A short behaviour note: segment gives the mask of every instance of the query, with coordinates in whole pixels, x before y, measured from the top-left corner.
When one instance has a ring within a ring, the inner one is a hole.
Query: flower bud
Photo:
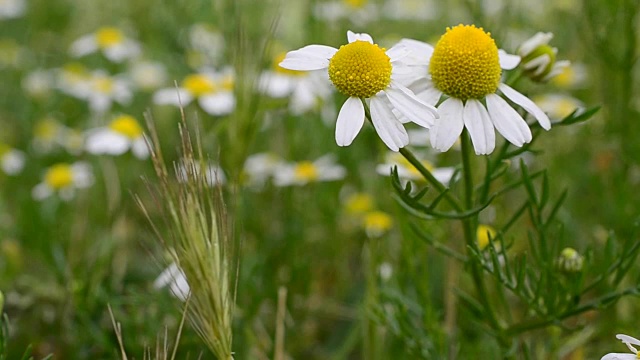
[[[557,260],[557,265],[560,270],[567,273],[576,273],[581,271],[583,267],[583,257],[574,249],[569,247],[562,250],[560,255]]]
[[[518,53],[522,59],[520,63],[526,75],[535,82],[546,82],[559,74],[570,64],[567,60],[559,61],[556,60],[557,48],[551,47],[548,43],[553,37],[553,33],[543,33],[539,32],[522,44],[518,50]]]

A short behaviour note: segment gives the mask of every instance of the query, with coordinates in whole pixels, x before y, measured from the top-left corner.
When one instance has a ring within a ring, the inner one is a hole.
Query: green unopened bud
[[[560,255],[557,260],[557,265],[560,270],[567,273],[576,273],[581,271],[583,267],[584,258],[574,249],[569,247],[562,250]]]
[[[565,67],[569,65],[569,61],[556,61],[557,49],[548,44],[553,37],[553,33],[537,33],[531,38],[525,41],[519,48],[518,53],[522,59],[520,65],[528,77],[534,81],[539,82],[545,82],[561,73]]]

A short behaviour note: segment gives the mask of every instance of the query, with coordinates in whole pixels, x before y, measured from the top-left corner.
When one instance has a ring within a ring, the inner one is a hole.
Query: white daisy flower
[[[257,188],[261,188],[267,182],[270,177],[272,177],[279,167],[283,162],[280,157],[272,153],[257,153],[249,156],[245,161],[243,169],[243,182],[249,186]]]
[[[164,65],[158,62],[144,61],[135,61],[129,68],[129,74],[134,86],[139,89],[146,91],[154,90],[160,88],[167,80],[167,73]]]
[[[288,53],[280,66],[291,70],[308,71],[328,69],[330,80],[338,90],[349,97],[339,112],[336,125],[336,141],[339,146],[347,146],[351,144],[363,126],[365,118],[365,108],[362,102],[367,98],[373,124],[382,141],[393,151],[397,151],[408,144],[409,137],[402,123],[410,121],[427,128],[434,124],[434,119],[438,116],[435,108],[422,102],[407,88],[395,80],[395,74],[408,70],[398,62],[410,53],[403,45],[395,46],[388,50],[379,47],[368,34],[358,34],[348,31],[347,35],[349,44],[341,46],[340,49],[322,45],[310,45]]]
[[[26,0],[0,0],[0,20],[16,18],[21,17],[25,13],[26,9]]]
[[[435,47],[418,41],[405,39],[399,43],[413,49],[414,56],[405,59],[405,63],[421,74],[411,86],[421,100],[431,104],[437,104],[443,94],[447,97],[438,107],[440,117],[430,129],[430,138],[432,147],[443,152],[448,150],[457,141],[465,126],[470,135],[476,154],[489,154],[495,149],[495,136],[494,127],[510,142],[519,147],[531,141],[532,137],[531,131],[526,121],[501,97],[496,94],[498,90],[510,100],[521,107],[536,118],[543,129],[549,130],[551,126],[549,118],[534,102],[517,91],[500,81],[502,69],[514,69],[518,64],[521,58],[498,50],[494,40],[481,28],[477,28],[473,25],[459,25],[452,28],[448,28]],[[405,82],[412,77],[404,77]]]
[[[206,113],[216,116],[222,116],[231,113],[235,108],[236,100],[233,92],[234,84],[234,77],[232,69],[229,68],[219,72],[208,70],[189,75],[183,79],[180,87],[176,88],[166,88],[158,90],[154,95],[153,100],[156,104],[163,105],[186,106],[196,98],[199,105]]]
[[[439,17],[438,6],[434,1],[428,0],[387,0],[383,7],[382,15],[387,18],[395,20],[420,20],[422,21],[435,19]]]
[[[532,80],[540,82],[546,82],[560,74],[571,64],[568,60],[556,61],[557,52],[557,48],[549,46],[549,42],[553,37],[553,33],[545,33],[539,32],[523,43],[518,50],[518,55],[522,58],[521,65],[525,72]]]
[[[367,0],[332,0],[328,1],[317,2],[313,10],[314,16],[319,19],[330,22],[336,22],[344,19],[348,20],[354,24],[361,25],[377,20],[379,16],[377,6]]]
[[[102,70],[97,70],[92,73],[90,78],[89,87],[81,98],[85,100],[89,103],[89,107],[93,112],[102,113],[111,109],[113,102],[116,102],[122,105],[128,105],[133,96],[130,84],[127,80],[118,76],[112,76]]]
[[[566,94],[547,94],[536,96],[533,99],[538,106],[552,119],[561,120],[578,109],[578,113],[584,109],[584,104],[579,100]]]
[[[319,99],[326,99],[331,93],[331,89],[328,80],[327,73],[323,71],[310,71],[308,72],[285,69],[277,65],[285,58],[285,53],[276,58],[274,69],[270,71],[266,71],[261,74],[259,82],[259,87],[262,92],[271,97],[276,98],[290,97],[289,106],[290,112],[295,115],[299,115],[316,107]]]
[[[584,64],[580,63],[572,63],[563,69],[558,75],[551,79],[551,83],[559,87],[566,89],[579,88],[583,87],[588,79],[588,73],[587,68]]]
[[[632,345],[640,346],[640,340],[627,335],[621,334],[617,334],[616,338],[622,341],[629,349],[633,353],[611,353],[607,354],[600,359],[602,360],[635,360],[639,358],[638,350]]]
[[[140,46],[137,42],[126,37],[120,29],[113,27],[104,27],[99,29],[95,32],[81,37],[72,43],[70,50],[71,55],[75,57],[81,57],[99,51],[103,53],[106,58],[113,62],[121,62],[125,60],[137,57],[141,53]]]
[[[95,154],[121,155],[130,150],[138,159],[146,159],[149,155],[148,148],[143,133],[143,129],[135,118],[129,115],[121,115],[116,117],[110,122],[108,126],[94,129],[87,132],[85,144],[88,153]]]
[[[16,175],[21,172],[24,167],[26,158],[25,154],[21,151],[12,148],[5,144],[0,143],[0,168],[5,174],[10,175]]]
[[[55,77],[54,73],[50,70],[36,70],[29,73],[23,78],[21,84],[26,93],[31,96],[35,98],[44,98],[48,96],[51,91],[55,86]]]
[[[66,64],[61,68],[53,70],[56,78],[55,82],[57,89],[66,94],[78,98],[84,98],[91,88],[91,80],[92,76],[90,71],[83,65],[79,63],[72,62]]]
[[[62,147],[70,153],[78,155],[82,150],[84,139],[82,135],[79,131],[67,127],[51,117],[46,117],[36,122],[36,123],[33,129],[33,145],[35,150],[40,153],[49,153],[58,147]]]
[[[383,164],[379,164],[376,168],[377,173],[384,176],[389,176],[391,169],[396,165],[398,173],[398,178],[413,181],[424,181],[423,177],[418,170],[401,155],[390,151],[385,157],[385,161]],[[422,165],[431,172],[431,173],[441,184],[448,185],[455,171],[454,167],[447,167],[437,168],[431,163],[425,160],[421,160]]]
[[[286,163],[280,164],[274,173],[274,185],[279,186],[304,185],[313,182],[333,181],[343,179],[346,175],[346,169],[335,162],[335,158],[331,155],[326,155],[314,161],[305,161],[290,163]]]
[[[161,273],[154,282],[154,288],[159,289],[166,287],[168,285],[172,295],[182,301],[186,301],[190,293],[190,287],[187,281],[186,276],[180,267],[175,263],[173,263]]]
[[[89,164],[82,162],[77,162],[72,164],[64,163],[58,163],[48,168],[44,174],[43,181],[34,187],[32,191],[33,198],[37,200],[43,200],[57,193],[63,201],[69,201],[73,198],[77,189],[87,188],[93,184],[94,178]]]

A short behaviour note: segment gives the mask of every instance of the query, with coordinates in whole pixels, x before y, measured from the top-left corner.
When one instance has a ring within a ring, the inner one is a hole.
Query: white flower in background
[[[89,86],[85,93],[79,97],[87,101],[90,109],[94,112],[101,113],[105,112],[111,109],[114,101],[122,105],[127,105],[131,101],[133,94],[129,82],[123,78],[116,76],[112,76],[101,70],[97,70],[92,73],[89,82]]]
[[[137,57],[141,53],[140,46],[137,42],[126,37],[120,29],[113,27],[104,27],[99,29],[95,32],[81,37],[72,43],[70,50],[71,55],[75,57],[79,57],[100,51],[103,53],[106,58],[113,62],[121,62],[125,60]]]
[[[156,90],[166,83],[167,79],[167,73],[164,65],[158,62],[144,61],[136,61],[130,65],[128,73],[133,84],[137,88],[146,91]]]
[[[43,200],[57,193],[61,199],[65,201],[71,200],[74,196],[77,189],[87,188],[93,184],[94,178],[89,164],[82,162],[77,162],[72,164],[64,163],[59,163],[52,166],[47,169],[43,177],[43,181],[34,187],[32,191],[33,198],[37,200]]]
[[[432,20],[438,18],[438,8],[436,3],[431,0],[387,0],[384,5],[381,14],[386,18],[394,20]]]
[[[256,188],[261,188],[274,174],[283,161],[280,157],[272,153],[256,153],[246,158],[243,169],[243,176],[242,178],[243,182],[249,186]]]
[[[195,176],[199,178],[204,171],[206,184],[211,187],[220,184],[226,184],[226,177],[222,168],[218,165],[210,161],[203,163],[196,161],[188,161],[183,159],[176,164],[176,175],[179,182],[187,182],[191,176]],[[190,169],[187,167],[189,166],[193,167]]]
[[[376,5],[366,0],[330,0],[328,1],[320,1],[316,3],[313,13],[314,16],[318,19],[330,22],[335,22],[346,19],[354,24],[361,25],[378,20],[378,9]]]
[[[175,263],[173,263],[163,271],[154,282],[154,288],[159,289],[166,287],[168,285],[172,295],[182,301],[186,301],[190,293],[190,288],[185,275],[181,268]]]
[[[557,120],[561,120],[578,109],[578,113],[584,109],[584,104],[579,100],[568,95],[560,94],[547,94],[536,96],[533,99],[538,106],[552,119]]]
[[[55,87],[55,74],[50,70],[36,70],[29,73],[23,78],[21,83],[22,87],[27,94],[35,98],[46,98]]]
[[[73,62],[65,64],[62,68],[53,70],[56,78],[55,82],[57,89],[66,94],[78,98],[84,98],[89,91],[91,86],[91,73],[83,64]]]
[[[224,36],[216,28],[209,24],[203,23],[198,23],[193,25],[189,28],[188,37],[190,49],[187,52],[187,62],[192,68],[197,69],[208,66],[216,66],[220,64],[225,54],[224,50],[225,46]]]
[[[497,94],[498,90],[511,101],[523,108],[535,118],[546,131],[552,127],[549,118],[533,101],[507,85],[501,82],[502,69],[514,69],[518,64],[521,58],[498,50],[495,42],[487,32],[472,25],[459,25],[448,29],[434,47],[425,43],[406,39],[399,42],[413,50],[413,55],[404,60],[406,65],[410,65],[419,75],[410,86],[421,100],[431,104],[437,104],[443,94],[448,97],[437,107],[440,117],[430,129],[430,139],[433,148],[443,152],[448,150],[458,139],[462,131],[466,127],[470,135],[476,154],[489,154],[495,149],[495,135],[494,128],[510,142],[519,147],[531,141],[532,137],[531,131],[526,121],[501,97]]]
[[[235,108],[235,96],[233,92],[234,84],[234,77],[232,69],[228,68],[218,72],[207,70],[186,76],[178,88],[166,88],[158,90],[154,95],[153,100],[155,104],[164,105],[185,106],[197,99],[199,105],[206,113],[216,116],[222,116],[231,113]]]
[[[600,359],[603,360],[634,360],[640,358],[640,354],[638,354],[638,350],[632,345],[640,346],[640,340],[627,335],[621,334],[617,334],[616,338],[622,341],[629,349],[633,353],[611,353],[607,354]]]
[[[562,73],[564,69],[570,66],[570,62],[566,60],[560,61],[556,61],[557,52],[557,48],[548,45],[549,41],[553,38],[553,34],[538,32],[532,37],[524,42],[518,50],[518,54],[522,59],[520,64],[524,70],[526,75],[535,81],[542,82],[546,82]]]
[[[551,83],[561,88],[568,89],[579,88],[584,86],[588,78],[588,73],[587,69],[585,65],[580,63],[571,63],[570,65],[564,68],[561,73],[551,79]]]
[[[279,98],[290,97],[289,104],[289,109],[292,114],[299,115],[310,110],[315,108],[320,99],[325,99],[332,93],[326,72],[322,71],[310,71],[308,72],[285,69],[277,65],[285,58],[285,53],[276,58],[273,69],[262,73],[259,80],[259,87],[262,92],[267,95],[274,98]]]
[[[383,281],[387,281],[392,277],[393,273],[393,267],[390,263],[386,262],[384,262],[379,265],[378,272],[380,276]]]
[[[16,18],[21,17],[25,13],[26,9],[26,0],[0,0],[0,20]]]
[[[82,150],[84,139],[81,133],[74,129],[68,128],[51,117],[46,117],[43,119],[38,121],[33,128],[33,146],[36,151],[42,153],[49,153],[57,147],[63,147],[70,153],[78,155]]]
[[[143,132],[143,129],[135,118],[129,115],[122,114],[116,117],[110,122],[108,126],[94,129],[88,131],[86,137],[85,146],[88,153],[95,154],[121,155],[130,150],[138,159],[145,159],[149,156],[149,152]]]
[[[385,161],[383,164],[379,164],[376,168],[377,173],[384,176],[389,176],[393,167],[396,166],[398,173],[398,177],[402,179],[414,181],[424,181],[423,177],[418,170],[401,155],[393,152],[388,152],[385,157]],[[421,160],[421,163],[441,184],[448,185],[455,171],[454,167],[447,167],[437,168],[431,163],[425,160]]]
[[[274,184],[277,186],[303,185],[314,182],[334,181],[342,179],[346,176],[346,169],[335,162],[335,158],[331,155],[326,155],[314,161],[305,161],[289,163],[283,163],[278,166],[274,173]]]
[[[5,174],[10,175],[16,175],[21,172],[24,167],[26,158],[23,152],[12,148],[5,144],[0,143],[0,168]]]
[[[336,125],[336,141],[339,146],[347,146],[351,144],[363,126],[365,118],[365,108],[362,102],[367,98],[373,124],[382,141],[393,151],[397,151],[408,144],[409,138],[402,122],[410,121],[427,128],[433,125],[437,113],[434,107],[423,103],[407,88],[394,80],[395,71],[407,70],[395,64],[410,52],[404,46],[395,46],[388,50],[379,47],[368,34],[358,34],[348,31],[347,35],[349,44],[341,46],[340,49],[322,45],[309,45],[298,50],[289,52],[281,63],[281,67],[292,70],[308,71],[328,69],[330,80],[338,90],[349,97],[339,112]]]

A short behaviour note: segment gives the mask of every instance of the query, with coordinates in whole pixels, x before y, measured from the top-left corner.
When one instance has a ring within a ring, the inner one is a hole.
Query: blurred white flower
[[[235,108],[235,96],[233,92],[234,84],[234,77],[232,69],[228,68],[218,72],[207,70],[189,75],[183,79],[180,87],[176,88],[166,88],[156,91],[153,98],[154,103],[162,105],[186,106],[196,98],[198,103],[202,109],[210,115],[221,116],[231,113]]]
[[[304,185],[313,182],[333,181],[343,179],[346,175],[346,169],[335,162],[335,158],[331,155],[326,155],[314,161],[306,161],[287,163],[283,163],[279,165],[274,174],[274,185],[279,186]]]
[[[87,188],[93,184],[94,178],[89,164],[82,162],[77,162],[72,164],[64,163],[59,163],[52,166],[47,169],[43,176],[43,181],[34,187],[32,191],[33,198],[37,200],[43,200],[57,193],[61,199],[65,201],[70,201],[74,196],[77,189]]]
[[[187,161],[183,159],[176,164],[176,175],[179,182],[187,182],[191,175],[199,177],[204,171],[206,184],[209,186],[213,186],[226,183],[226,177],[222,168],[218,165],[210,161],[203,164],[192,161]],[[188,166],[193,166],[194,168],[189,169]]]
[[[167,73],[164,65],[158,62],[144,61],[136,61],[130,65],[128,73],[134,86],[139,89],[146,91],[149,91],[157,89],[167,82]]]
[[[328,76],[326,71],[311,71],[307,72],[303,71],[289,70],[277,65],[283,60],[286,54],[282,54],[275,59],[273,69],[262,73],[259,80],[259,87],[262,92],[271,97],[276,98],[290,97],[289,106],[290,112],[295,115],[299,115],[316,107],[320,99],[326,99],[332,92]]]
[[[328,1],[321,1],[316,3],[313,13],[316,18],[330,22],[336,22],[345,19],[357,25],[364,25],[370,22],[377,20],[379,16],[377,6],[367,0],[330,0]]]
[[[578,63],[571,63],[570,65],[564,68],[561,73],[560,73],[552,79],[551,78],[551,83],[561,88],[568,89],[579,88],[583,87],[588,79],[588,73],[587,68],[584,64]]]
[[[388,281],[391,277],[393,274],[393,267],[390,263],[386,262],[384,262],[380,264],[378,269],[379,273],[380,276],[383,281]]]
[[[26,93],[31,96],[37,98],[43,98],[47,96],[55,87],[55,74],[50,70],[36,70],[29,73],[23,78],[21,84]]]
[[[190,293],[190,288],[185,275],[181,268],[175,263],[173,263],[161,273],[154,282],[154,288],[159,289],[166,287],[168,285],[172,295],[182,301],[186,301]]]
[[[113,102],[116,102],[122,105],[126,105],[131,101],[133,94],[130,85],[128,81],[118,76],[112,76],[102,70],[96,70],[91,75],[89,82],[89,86],[84,94],[79,97],[87,101],[91,110],[94,112],[102,113],[111,109]]]
[[[0,168],[5,174],[10,175],[15,175],[21,172],[24,167],[26,158],[23,152],[12,148],[5,144],[0,143]]]
[[[611,353],[607,354],[600,359],[603,360],[633,360],[638,359],[639,354],[637,349],[632,345],[640,346],[640,340],[627,335],[621,334],[617,334],[616,338],[622,341],[629,349],[633,353]]]
[[[7,19],[16,18],[21,17],[25,13],[26,9],[26,0],[0,0],[0,20]]]
[[[242,179],[244,183],[251,187],[257,188],[261,188],[275,172],[282,163],[282,159],[278,156],[272,153],[256,153],[246,158],[243,169],[243,177]]]
[[[113,27],[104,27],[99,29],[95,32],[81,37],[72,43],[70,50],[71,55],[75,57],[79,57],[99,51],[103,53],[106,58],[113,62],[119,62],[136,57],[141,53],[140,46],[137,42],[126,37],[120,29]]]
[[[83,64],[72,62],[64,65],[63,67],[53,70],[56,78],[55,83],[57,89],[66,94],[78,98],[83,98],[89,90],[91,86],[91,73]]]
[[[532,99],[544,112],[548,114],[551,119],[560,120],[571,114],[573,112],[577,110],[579,112],[584,109],[584,104],[579,100],[568,95],[560,94],[546,94],[542,95],[536,96]]]
[[[33,146],[36,151],[42,153],[48,153],[52,151],[57,147],[64,147],[69,153],[78,154],[82,151],[84,139],[81,133],[74,129],[68,128],[51,117],[45,117],[37,122],[33,129]]]
[[[204,23],[196,23],[189,28],[188,36],[190,48],[187,53],[187,63],[193,68],[201,68],[205,66],[216,66],[220,64],[225,54],[224,50],[225,44],[224,37],[221,32],[217,31],[212,25]]]
[[[105,127],[101,127],[87,131],[85,146],[88,153],[96,154],[121,155],[130,150],[138,159],[144,159],[148,157],[149,153],[142,128],[136,119],[129,115],[121,115],[116,117]]]
[[[376,170],[380,175],[389,176],[390,173],[393,166],[397,166],[398,176],[402,179],[414,181],[424,181],[424,179],[420,172],[399,153],[391,152],[387,152],[384,163],[377,166]],[[437,180],[446,186],[448,185],[454,173],[455,169],[452,167],[435,168],[433,164],[423,159],[421,163]]]
[[[381,14],[384,17],[394,20],[431,20],[438,17],[438,8],[436,2],[429,0],[387,0],[384,5]]]

